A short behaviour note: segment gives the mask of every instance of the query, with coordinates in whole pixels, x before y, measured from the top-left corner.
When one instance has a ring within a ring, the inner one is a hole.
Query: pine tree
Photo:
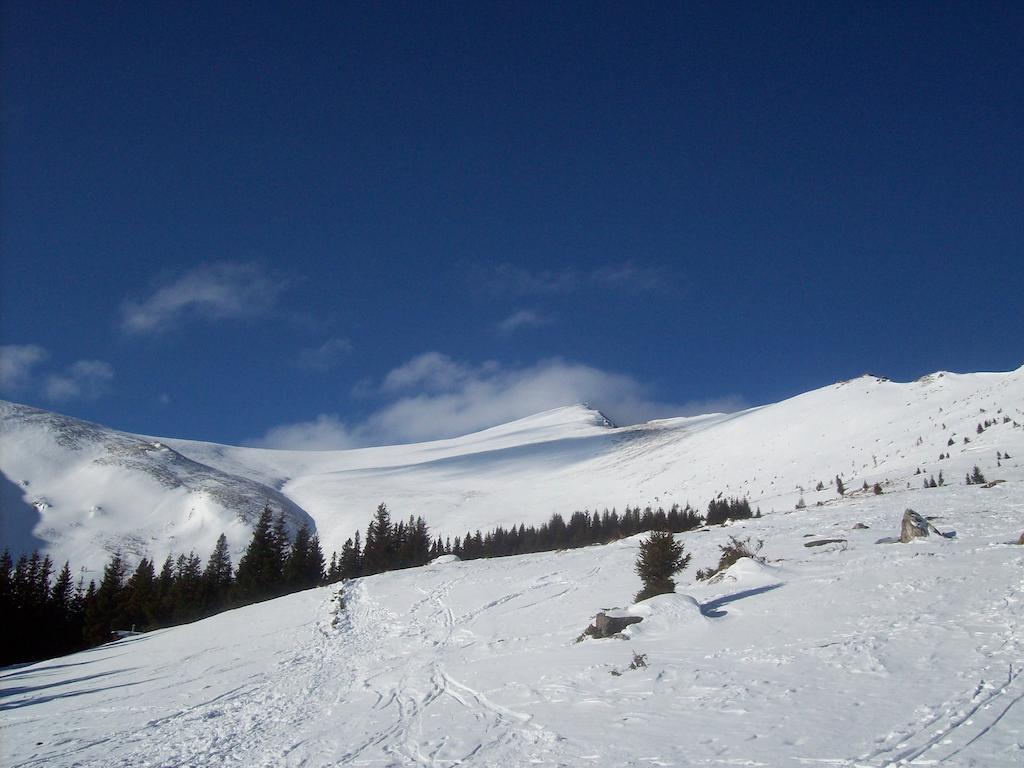
[[[156,583],[156,624],[165,625],[171,623],[172,611],[172,600],[174,585],[174,558],[170,552],[165,559]]]
[[[74,596],[74,584],[69,562],[67,560],[57,578],[50,595],[50,602],[56,612],[62,616],[69,612],[71,608]]]
[[[837,493],[841,496],[845,496],[845,487],[841,478],[837,475],[835,479],[835,484]]]
[[[307,524],[303,523],[297,533],[286,561],[284,571],[285,583],[289,589],[302,589],[306,587],[304,580],[310,544],[310,532]]]
[[[226,535],[221,533],[208,560],[202,576],[203,605],[205,613],[215,613],[225,608],[228,604],[233,581],[233,569]]]
[[[329,585],[341,580],[341,572],[338,555],[337,551],[332,551],[332,554],[329,566],[328,565],[326,580]],[[347,539],[347,543],[351,543],[351,539]]]
[[[175,567],[175,580],[172,592],[172,614],[174,621],[179,622],[189,621],[199,617],[202,611],[203,594],[202,563],[200,558],[193,550],[187,556],[179,555]]]
[[[304,583],[309,587],[319,586],[325,582],[325,562],[323,552],[318,535],[314,534],[311,539],[306,560],[306,565],[304,571]]]
[[[14,563],[9,550],[6,546],[0,556],[0,616],[11,616],[14,606],[13,583],[13,575]],[[0,637],[4,634],[0,632]]]
[[[666,531],[654,531],[646,539],[640,542],[639,552],[635,564],[635,571],[640,577],[644,588],[636,595],[635,600],[640,601],[656,595],[675,591],[674,575],[688,566],[692,555],[684,553],[683,544],[676,541],[673,535]]]
[[[283,534],[283,520],[279,517],[276,522],[268,505],[264,509],[253,530],[253,535],[245,553],[240,560],[235,580],[238,597],[242,602],[253,602],[265,599],[281,594],[284,562],[283,557],[284,545],[280,538]]]
[[[105,567],[102,579],[99,586],[86,603],[84,632],[86,641],[91,644],[100,644],[110,640],[112,630],[116,628],[114,624],[118,617],[119,604],[124,588],[126,565],[120,553],[115,553]]]
[[[986,484],[986,479],[977,465],[975,465],[970,476],[971,484]]]
[[[311,536],[308,526],[304,523],[297,533],[285,566],[285,582],[290,590],[306,589],[321,584],[324,579],[324,562],[322,550],[317,536]]]
[[[393,567],[396,553],[396,544],[390,514],[385,504],[381,502],[376,511],[374,517],[367,529],[366,538],[363,550],[363,573],[368,575],[382,572]]]
[[[290,540],[283,511],[280,511],[274,520],[272,540],[274,561],[277,572],[278,591],[282,591],[284,587],[284,569],[290,553]]]
[[[354,540],[351,538],[347,539],[343,546],[339,562],[339,576],[343,579],[348,579],[355,578],[361,575],[363,570],[362,561],[362,552],[360,540],[360,533],[357,529]]]
[[[147,558],[143,558],[126,584],[123,600],[124,605],[123,612],[127,627],[136,627],[140,630],[155,627],[159,610],[157,579],[152,561]]]

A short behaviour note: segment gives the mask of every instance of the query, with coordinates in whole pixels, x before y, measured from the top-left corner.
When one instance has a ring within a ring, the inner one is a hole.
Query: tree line
[[[541,525],[498,526],[485,533],[479,530],[451,538],[432,537],[423,517],[394,522],[385,504],[379,505],[363,536],[358,532],[326,564],[318,536],[304,525],[290,538],[283,514],[274,515],[266,506],[254,527],[252,537],[236,569],[232,563],[226,536],[221,534],[205,564],[196,553],[168,555],[158,571],[152,558],[143,558],[133,570],[121,553],[115,553],[104,567],[100,581],[75,579],[69,562],[56,574],[52,559],[37,552],[13,560],[7,549],[0,556],[0,612],[9,630],[0,634],[0,665],[37,660],[70,653],[109,641],[116,630],[148,631],[204,618],[226,610],[323,584],[421,565],[447,553],[465,560],[516,555],[601,544],[649,531],[683,532],[703,525],[706,519],[692,507],[674,505],[668,510],[637,507],[599,512],[575,511],[567,520],[557,512]],[[752,516],[745,499],[715,499],[708,505],[707,523]]]
[[[70,653],[110,641],[115,630],[147,631],[204,618],[225,610],[325,583],[324,559],[318,538],[304,524],[292,539],[288,534],[283,515],[274,517],[269,507],[264,509],[254,528],[252,538],[236,569],[232,564],[226,536],[221,533],[205,565],[196,553],[168,555],[157,572],[155,561],[144,556],[133,570],[121,553],[114,553],[104,568],[99,583],[74,578],[68,561],[54,579],[54,562],[37,551],[13,561],[8,549],[0,555],[0,612],[9,630],[0,634],[0,665],[35,660]]]
[[[392,523],[387,507],[382,504],[378,508],[363,540],[358,532],[344,543],[341,553],[333,553],[326,576],[330,582],[425,564],[434,558],[451,554],[465,560],[516,555],[601,544],[652,530],[659,530],[677,533],[699,527],[704,519],[693,507],[675,505],[667,511],[662,508],[627,508],[620,514],[615,509],[601,512],[575,511],[567,521],[557,512],[541,525],[498,526],[485,533],[480,530],[452,538],[431,537],[424,519],[410,517],[408,522]],[[745,503],[746,517],[750,517],[749,504],[733,499],[724,501],[727,516],[740,520]],[[710,506],[709,518],[713,509],[719,515],[717,506]]]

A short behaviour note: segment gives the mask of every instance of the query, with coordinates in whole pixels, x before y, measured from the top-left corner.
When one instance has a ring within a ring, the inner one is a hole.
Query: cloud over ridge
[[[554,357],[528,365],[504,365],[493,360],[475,364],[457,361],[442,352],[428,351],[387,372],[374,392],[383,402],[365,418],[348,425],[335,416],[322,414],[314,420],[276,427],[249,444],[283,448],[336,448],[422,441],[463,435],[553,408],[587,402],[596,407],[618,424],[633,424],[657,418],[736,410],[746,406],[741,397],[731,396],[711,401],[684,403],[664,402],[653,396],[649,387],[627,374],[606,371],[585,364]]]

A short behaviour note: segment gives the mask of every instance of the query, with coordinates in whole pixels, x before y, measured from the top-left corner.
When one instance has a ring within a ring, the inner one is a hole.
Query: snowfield
[[[2,671],[3,763],[12,766],[316,766],[339,765],[492,766],[889,765],[1020,766],[1024,758],[1024,547],[1013,544],[1024,528],[1024,486],[1019,474],[994,488],[961,485],[852,497],[827,505],[679,535],[694,558],[675,595],[660,596],[628,609],[645,620],[625,630],[629,638],[574,641],[599,609],[628,606],[640,583],[631,572],[639,537],[584,549],[509,558],[436,564],[301,593],[43,663]],[[719,584],[694,583],[693,572],[717,562],[717,548],[730,534],[764,539],[768,566],[741,560]],[[958,532],[953,540],[933,536],[907,545],[874,543],[895,533],[906,505],[928,515],[939,529]],[[633,650],[647,655],[648,667],[628,670]],[[847,542],[808,549],[804,543],[825,536]]]
[[[612,427],[598,412],[574,405],[464,437],[415,445],[321,452],[270,451],[130,435],[14,404],[0,404],[4,543],[16,549],[39,545],[57,560],[98,569],[115,548],[156,558],[193,547],[204,557],[222,529],[227,531],[236,559],[264,497],[287,512],[293,524],[312,519],[329,553],[365,524],[377,503],[386,501],[397,519],[422,514],[440,535],[546,519],[554,511],[692,502],[701,512],[715,495],[747,496],[764,517],[678,536],[694,559],[673,594],[630,605],[641,584],[633,572],[639,537],[584,549],[469,562],[448,561],[300,593],[51,661],[0,670],[0,757],[7,766],[840,766],[1022,766],[1024,762],[1024,549],[1015,543],[1024,530],[1024,368],[1006,374],[935,374],[904,384],[866,376],[744,412]],[[696,569],[712,567],[729,535],[763,539],[767,564],[741,560],[717,583],[695,582]],[[643,618],[620,638],[575,641],[598,611],[616,608]],[[957,536],[888,545],[909,506]],[[964,476],[977,464],[994,486],[964,485]],[[647,655],[647,667],[628,669],[634,652]],[[922,488],[942,471],[946,486]],[[837,474],[846,483],[845,497],[832,484]]]

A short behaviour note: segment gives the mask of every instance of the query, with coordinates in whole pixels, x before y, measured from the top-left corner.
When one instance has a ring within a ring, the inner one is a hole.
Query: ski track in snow
[[[592,765],[640,766],[821,765],[878,768],[889,766],[1018,766],[1024,756],[1024,576],[1024,549],[1002,543],[1021,520],[1016,489],[1002,509],[979,509],[979,490],[961,487],[920,493],[941,527],[956,527],[961,536],[906,545],[877,545],[874,538],[893,519],[891,499],[851,499],[840,507],[783,515],[681,536],[700,568],[729,534],[762,536],[777,566],[738,568],[717,585],[680,580],[680,593],[619,639],[572,641],[595,611],[631,602],[636,538],[603,547],[411,569],[309,591],[29,667],[0,671],[2,736],[10,766],[449,766]],[[849,532],[849,548],[803,548],[804,534],[828,532],[838,524]],[[626,669],[633,649],[650,655],[647,669]],[[848,531],[853,518],[872,525],[866,532]]]

